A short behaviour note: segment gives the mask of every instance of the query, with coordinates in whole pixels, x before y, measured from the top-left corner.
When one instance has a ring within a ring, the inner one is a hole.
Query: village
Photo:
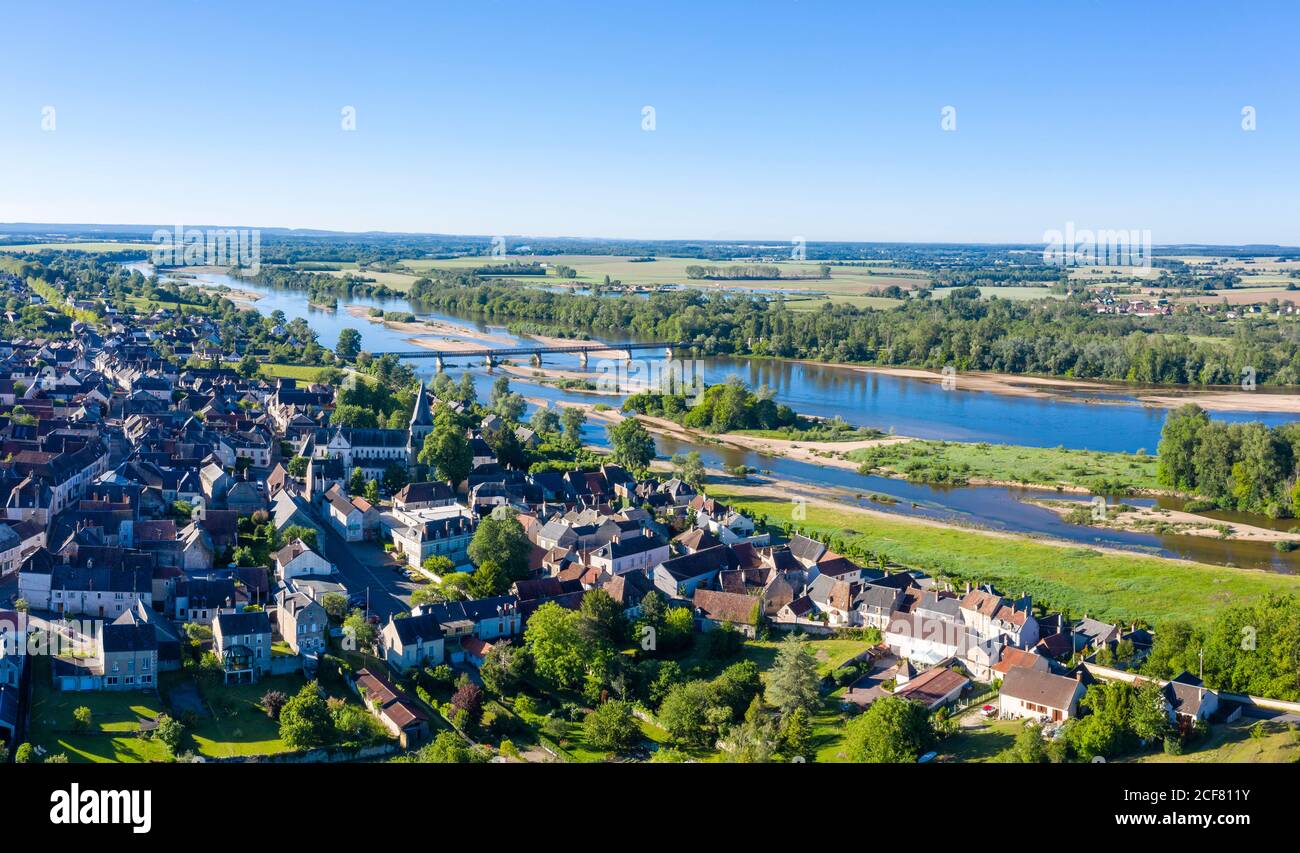
[[[102,323],[74,320],[68,338],[0,341],[0,505],[0,738],[13,761],[338,760],[528,761],[652,760],[979,760],[1014,754],[1065,759],[1067,724],[1086,715],[1089,693],[1123,685],[1157,718],[1122,724],[1171,752],[1245,716],[1291,714],[1290,703],[1220,695],[1188,671],[1167,680],[1136,675],[1154,640],[1151,630],[1049,611],[1024,594],[936,578],[912,567],[852,560],[794,529],[774,527],[709,497],[705,479],[641,457],[633,465],[579,448],[572,427],[548,412],[525,422],[505,383],[496,408],[453,397],[453,382],[420,383],[405,427],[332,426],[343,388],[240,370],[256,352],[224,351],[212,318],[163,308],[133,316],[105,311]],[[871,708],[899,703],[921,721],[922,734],[888,730],[889,751],[869,750],[841,731],[848,720],[873,720]],[[464,477],[435,478],[447,463],[428,450],[445,444],[464,461]],[[16,276],[5,277],[8,292],[46,304]],[[57,309],[79,317],[97,306],[69,299]],[[519,464],[548,447],[548,464]]]

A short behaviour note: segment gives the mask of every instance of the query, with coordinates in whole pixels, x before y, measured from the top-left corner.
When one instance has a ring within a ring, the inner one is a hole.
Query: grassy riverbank
[[[849,557],[880,553],[892,561],[959,579],[991,583],[1008,593],[1030,592],[1037,601],[1075,615],[1158,624],[1175,618],[1204,624],[1225,607],[1251,601],[1271,591],[1300,593],[1300,577],[1050,543],[1013,535],[979,532],[943,524],[901,519],[812,499],[806,505],[806,519],[792,522],[810,535],[834,539]],[[777,525],[791,521],[796,504],[783,486],[749,486],[730,482],[709,485],[707,494]]]
[[[860,464],[866,473],[900,475],[923,482],[956,484],[990,482],[1062,487],[1107,493],[1158,490],[1155,456],[1076,449],[964,443],[929,440],[914,440],[909,442],[877,446],[850,451],[844,457]]]

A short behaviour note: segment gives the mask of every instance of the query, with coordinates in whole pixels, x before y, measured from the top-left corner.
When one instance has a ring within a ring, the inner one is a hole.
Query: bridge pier
[[[665,357],[667,361],[672,361],[674,357],[674,351],[673,347],[669,346],[665,348]]]
[[[534,353],[530,358],[530,363],[535,367],[540,367],[542,364],[542,359],[540,353]]]
[[[435,357],[435,368],[437,373],[441,373],[445,372],[445,361],[442,355],[440,354]]]
[[[489,351],[486,355],[486,365],[489,370],[497,366],[497,360],[494,354]]]
[[[584,368],[588,367],[589,359],[589,353],[585,350],[581,350],[578,354],[580,365]]]

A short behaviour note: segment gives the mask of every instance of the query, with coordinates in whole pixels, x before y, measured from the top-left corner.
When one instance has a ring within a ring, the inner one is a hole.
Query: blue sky
[[[1295,43],[1300,11],[1293,4],[868,2],[385,3],[171,3],[26,3],[5,9],[0,50],[0,221],[218,224],[511,235],[783,240],[1038,241],[1052,228],[1150,228],[1154,242],[1300,243],[1300,75]],[[943,107],[956,107],[957,131],[941,129]],[[343,107],[356,109],[356,131],[340,129]],[[1240,127],[1245,106],[1256,108],[1257,130]],[[656,128],[642,131],[642,107],[655,108]],[[42,130],[42,109],[54,106],[55,130]]]

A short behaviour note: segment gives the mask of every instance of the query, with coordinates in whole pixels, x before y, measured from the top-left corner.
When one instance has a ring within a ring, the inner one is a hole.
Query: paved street
[[[390,614],[409,610],[409,594],[417,585],[408,580],[404,571],[395,570],[396,562],[383,551],[381,546],[374,542],[348,543],[328,524],[321,522],[326,534],[323,544],[325,558],[334,564],[350,594],[364,594],[369,588],[371,612],[378,614],[384,622]]]

